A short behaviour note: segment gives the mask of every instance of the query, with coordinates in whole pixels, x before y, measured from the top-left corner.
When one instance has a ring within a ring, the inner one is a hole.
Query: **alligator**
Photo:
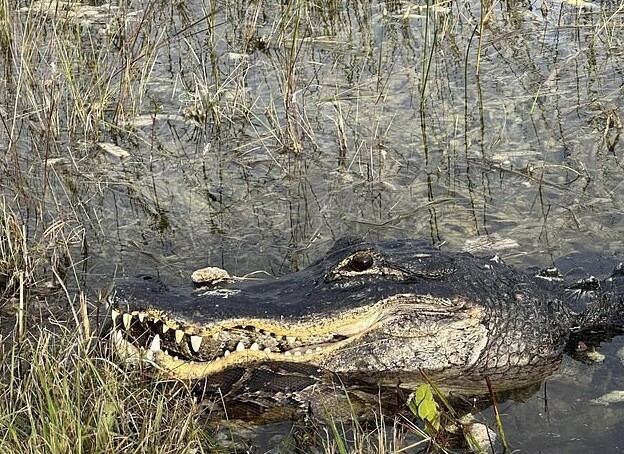
[[[414,388],[425,376],[443,392],[460,395],[485,395],[490,387],[499,392],[539,383],[558,369],[564,351],[584,333],[619,331],[624,324],[624,268],[620,265],[605,279],[592,278],[570,283],[555,269],[530,274],[507,265],[498,256],[480,257],[464,252],[449,252],[411,240],[390,241],[373,244],[362,240],[342,239],[324,257],[303,270],[281,277],[231,280],[227,275],[205,286],[186,285],[170,287],[149,274],[119,280],[109,298],[113,323],[112,336],[118,349],[156,365],[166,375],[180,379],[201,380],[216,389],[221,386],[237,393],[252,393],[249,377],[255,374],[258,388],[286,389],[302,391],[328,379],[336,383],[363,383],[377,386]],[[583,300],[586,307],[571,303]]]

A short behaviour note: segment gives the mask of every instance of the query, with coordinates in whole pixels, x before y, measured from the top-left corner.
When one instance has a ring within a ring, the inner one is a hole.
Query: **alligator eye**
[[[352,257],[349,263],[349,267],[352,271],[359,272],[365,271],[369,269],[373,266],[374,260],[372,256],[369,252],[358,252]]]

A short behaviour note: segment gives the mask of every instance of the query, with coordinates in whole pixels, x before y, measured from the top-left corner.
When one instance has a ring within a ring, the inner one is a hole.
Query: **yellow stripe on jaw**
[[[309,355],[301,356],[287,356],[282,353],[268,353],[263,351],[247,349],[243,351],[236,351],[231,353],[227,356],[208,362],[192,362],[176,359],[162,351],[155,352],[153,355],[153,360],[166,375],[180,379],[186,379],[193,380],[205,378],[221,371],[228,367],[239,364],[246,364],[257,361],[286,361],[290,362],[309,361],[310,359]]]
[[[297,349],[293,352],[280,353],[249,349],[234,351],[220,358],[207,362],[196,362],[177,359],[156,347],[151,347],[147,349],[138,347],[123,338],[123,334],[118,330],[113,336],[113,342],[117,352],[122,355],[123,359],[132,362],[143,361],[160,369],[163,374],[172,378],[193,380],[205,378],[221,371],[228,367],[239,364],[246,364],[257,361],[313,362],[314,358],[318,358],[347,343],[354,338],[349,338],[333,344],[308,350],[304,353]]]

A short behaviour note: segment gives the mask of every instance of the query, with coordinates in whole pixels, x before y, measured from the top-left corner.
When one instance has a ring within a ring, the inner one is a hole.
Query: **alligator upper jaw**
[[[282,320],[253,319],[224,321],[209,327],[199,327],[166,317],[163,313],[153,310],[122,312],[117,308],[112,309],[113,328],[112,335],[114,346],[124,357],[143,360],[155,365],[169,376],[181,379],[199,379],[204,378],[237,364],[265,361],[320,363],[335,350],[344,348],[374,327],[386,315],[387,301],[382,301],[363,309],[319,323],[311,321],[289,325]],[[411,295],[395,295],[392,300],[399,298]]]

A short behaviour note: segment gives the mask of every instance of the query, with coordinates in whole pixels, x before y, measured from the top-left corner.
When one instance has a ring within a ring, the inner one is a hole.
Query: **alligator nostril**
[[[368,252],[361,251],[354,254],[349,263],[349,267],[354,271],[359,272],[365,271],[369,269],[373,266],[374,260],[372,255]]]

